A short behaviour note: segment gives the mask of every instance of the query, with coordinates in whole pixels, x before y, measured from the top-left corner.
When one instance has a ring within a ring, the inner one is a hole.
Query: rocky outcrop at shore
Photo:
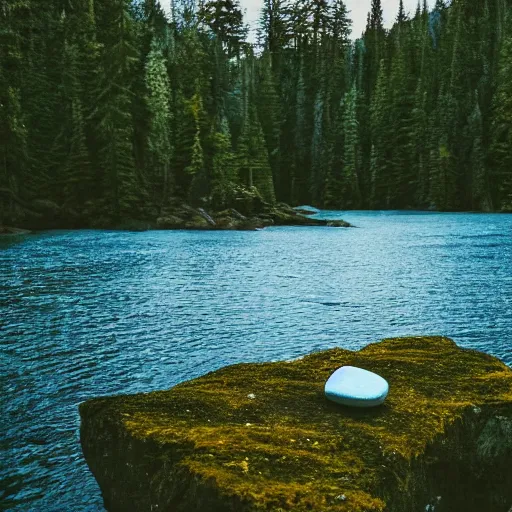
[[[349,223],[342,221],[334,221],[315,219],[304,215],[284,203],[280,203],[276,205],[264,205],[255,213],[245,215],[234,209],[229,209],[217,212],[208,212],[201,208],[194,209],[184,203],[164,208],[156,223],[157,229],[189,229],[212,230],[254,230],[272,226],[317,226],[340,227],[351,227]]]
[[[145,206],[134,211],[130,216],[116,217],[100,204],[87,203],[80,211],[57,205],[50,201],[34,201],[29,204],[24,202],[21,210],[23,214],[17,219],[8,219],[11,223],[34,230],[53,229],[75,229],[84,228],[134,230],[139,231],[159,229],[164,230],[256,230],[271,226],[309,226],[352,227],[349,223],[339,220],[324,220],[307,217],[315,212],[303,212],[295,209],[284,203],[272,204],[264,203],[256,192],[239,203],[239,208],[233,208],[217,211],[203,207],[192,207],[178,198],[170,198],[163,207]]]
[[[296,361],[262,364],[242,364],[228,367],[162,392],[95,399],[80,405],[81,439],[84,455],[101,488],[107,511],[241,512],[272,511],[364,512],[433,512],[507,512],[512,505],[512,370],[496,358],[471,350],[462,350],[451,340],[434,336],[384,340],[358,352],[336,349],[310,355]],[[385,405],[371,410],[354,410],[328,402],[323,393],[324,382],[337,367],[351,364],[380,374],[391,384]]]

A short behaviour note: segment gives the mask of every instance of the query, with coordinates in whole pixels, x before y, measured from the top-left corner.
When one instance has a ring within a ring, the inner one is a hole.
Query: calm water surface
[[[78,403],[95,396],[163,389],[217,368],[238,362],[288,359],[316,350],[337,346],[355,349],[388,336],[443,334],[453,338],[462,346],[484,350],[512,365],[512,216],[505,215],[323,212],[326,217],[345,218],[360,229],[298,228],[273,228],[258,232],[154,232],[138,233],[98,231],[56,232],[0,240],[0,334],[1,340],[0,481],[0,510],[69,511],[103,511],[99,490],[82,457],[79,442]]]

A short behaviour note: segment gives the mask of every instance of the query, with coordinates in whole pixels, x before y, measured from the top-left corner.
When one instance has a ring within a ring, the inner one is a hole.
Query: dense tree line
[[[54,203],[83,216],[104,215],[113,218],[154,216],[172,198],[218,210],[233,206],[242,195],[257,195],[270,204],[276,201],[344,209],[429,208],[443,210],[512,210],[512,0],[455,0],[449,5],[439,0],[430,8],[424,0],[413,14],[405,13],[402,1],[393,28],[384,29],[381,0],[373,0],[365,32],[354,42],[350,40],[350,22],[343,0],[264,0],[257,45],[248,43],[239,0],[174,0],[171,15],[165,15],[156,0],[1,0],[0,11],[0,206],[4,219],[13,219],[36,199]]]

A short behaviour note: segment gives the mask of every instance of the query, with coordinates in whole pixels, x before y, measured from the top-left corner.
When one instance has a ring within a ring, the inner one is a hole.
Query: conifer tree
[[[495,184],[495,191],[498,207],[504,211],[512,211],[512,15],[509,14],[503,36],[499,58],[499,66],[497,80],[497,89],[495,94],[493,106],[491,155],[492,169],[492,178]]]
[[[397,22],[399,26],[407,20],[407,16],[405,12],[404,3],[403,5],[403,0],[400,0],[399,5],[399,11],[397,15],[396,22]],[[418,12],[419,10],[419,3],[418,5]]]
[[[251,160],[250,166],[253,177],[253,183],[265,201],[271,204],[275,202],[275,193],[268,153],[265,143],[262,127],[256,114],[252,121],[251,132],[251,148],[250,152]]]
[[[390,97],[392,113],[392,134],[391,161],[389,195],[389,207],[399,208],[411,207],[415,198],[414,187],[415,181],[413,161],[414,149],[413,117],[414,99],[406,63],[406,58],[403,41],[404,33],[398,32],[390,77],[390,89],[388,93]]]
[[[473,112],[470,117],[469,122],[469,127],[473,142],[470,154],[471,172],[472,206],[472,210],[491,211],[492,207],[488,186],[488,179],[485,164],[485,157],[483,147],[483,134],[482,117],[477,98]]]
[[[63,93],[64,111],[66,115],[66,141],[67,155],[59,174],[60,180],[58,184],[61,191],[60,204],[68,205],[73,209],[83,206],[86,201],[91,199],[91,193],[94,178],[92,166],[86,141],[83,101],[84,93],[81,83],[79,64],[80,52],[77,44],[65,42],[63,59],[64,59]]]
[[[361,195],[359,185],[359,167],[361,159],[358,137],[358,128],[356,104],[357,100],[357,92],[354,85],[351,90],[345,95],[344,104],[343,120],[344,136],[344,161],[342,175],[343,190],[342,188],[343,200],[342,204],[343,209],[357,209],[361,207]]]
[[[281,116],[280,100],[277,89],[275,84],[275,80],[271,65],[271,53],[265,53],[262,57],[260,61],[261,66],[259,83],[256,92],[257,98],[258,116],[261,122],[267,148],[274,181],[280,192],[286,187],[281,183],[280,168]]]
[[[238,184],[238,174],[235,156],[232,150],[231,138],[228,124],[225,118],[218,123],[212,136],[213,138],[212,145],[214,154],[212,166],[211,187],[212,205],[216,210],[220,210],[234,206],[235,194],[236,187]]]
[[[292,201],[297,204],[304,204],[308,200],[307,189],[307,178],[306,171],[308,164],[307,144],[306,139],[307,134],[306,103],[306,87],[304,75],[304,62],[302,58],[299,67],[298,78],[296,88],[295,123],[294,135],[295,135],[295,172],[291,184],[292,188],[291,195]]]
[[[370,204],[371,208],[390,208],[392,190],[391,173],[389,158],[389,154],[391,147],[389,125],[390,120],[389,111],[388,81],[385,68],[383,61],[381,64],[375,93],[373,97],[371,108],[371,135],[372,139],[371,160],[371,189]]]
[[[167,199],[172,181],[170,169],[170,163],[172,159],[171,135],[170,131],[171,125],[170,96],[171,92],[169,79],[164,56],[159,42],[154,38],[151,45],[151,50],[147,58],[145,76],[147,95],[146,99],[149,117],[148,146],[150,157],[147,163],[148,167],[147,173],[154,197],[159,197],[163,202]]]
[[[457,172],[455,158],[451,148],[451,137],[453,137],[453,124],[455,119],[456,105],[453,97],[442,85],[436,109],[435,120],[435,125],[433,131],[433,144],[431,156],[430,185],[430,202],[437,210],[446,211],[451,211],[457,209],[459,199],[457,196]]]
[[[288,16],[289,8],[287,0],[264,0],[259,25],[260,36],[261,44],[268,53],[270,57],[270,67],[276,78],[280,78],[282,53],[287,42],[291,37],[289,25],[290,21]]]
[[[421,80],[417,83],[411,120],[411,128],[412,152],[411,156],[412,168],[415,181],[415,199],[414,203],[421,208],[425,208],[428,204],[429,188],[429,172],[428,149],[428,116],[426,111],[427,107],[427,94],[423,89],[423,84]]]
[[[128,0],[115,0],[109,10],[109,33],[107,37],[108,44],[105,48],[102,58],[103,66],[95,116],[99,120],[98,129],[100,145],[99,158],[101,163],[104,194],[115,217],[136,213],[143,192],[137,177],[133,150],[132,93],[130,89],[132,78],[132,69],[138,58],[136,49],[132,43],[132,19],[130,15]]]
[[[242,11],[239,0],[201,0],[198,14],[199,20],[206,24],[226,47],[228,57],[238,54],[242,43],[246,36],[247,31],[244,25]]]
[[[201,202],[208,197],[210,191],[210,187],[205,166],[205,158],[201,128],[201,119],[204,114],[203,107],[203,102],[199,92],[196,92],[192,98],[185,102],[184,108],[182,129],[178,133],[176,157],[177,155],[177,174],[178,194],[189,199],[193,204]],[[182,170],[181,175],[178,171]]]
[[[28,21],[31,29],[27,37],[25,58],[28,62],[22,92],[27,131],[27,164],[24,175],[24,184],[25,192],[28,197],[38,197],[58,199],[52,196],[60,186],[51,178],[59,177],[66,158],[66,147],[60,114],[63,68],[62,69],[65,29],[65,17],[59,9],[57,2],[53,1],[40,13],[30,6]]]
[[[19,195],[21,182],[27,159],[27,130],[22,108],[23,62],[22,46],[23,28],[21,21],[27,14],[27,6],[21,3],[8,1],[0,11],[0,23],[4,29],[0,31],[0,44],[4,50],[0,53],[0,187]],[[9,196],[0,194],[0,224],[3,220],[2,213],[16,216],[17,208]]]

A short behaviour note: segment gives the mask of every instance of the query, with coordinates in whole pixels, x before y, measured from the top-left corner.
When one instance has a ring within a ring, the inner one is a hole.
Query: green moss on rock
[[[440,473],[464,486],[464,468],[506,467],[512,449],[500,433],[512,425],[512,370],[495,358],[475,351],[459,349],[452,340],[436,336],[385,340],[355,352],[339,349],[312,354],[296,361],[262,364],[241,364],[228,367],[162,392],[91,400],[81,405],[83,449],[87,460],[101,487],[108,510],[245,511],[407,511],[423,510],[444,486]],[[352,365],[378,373],[390,382],[390,391],[384,406],[368,410],[350,409],[325,400],[324,383],[334,370],[343,365]],[[512,504],[512,496],[501,488],[512,482],[510,472],[498,478],[481,477],[482,487],[496,494],[486,502],[490,512]],[[464,496],[444,496],[444,508],[436,501],[436,511],[463,502]]]

